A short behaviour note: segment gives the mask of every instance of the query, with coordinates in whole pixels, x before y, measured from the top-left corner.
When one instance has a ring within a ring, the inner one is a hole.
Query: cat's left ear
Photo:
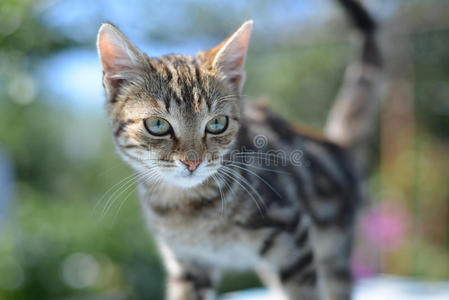
[[[244,64],[249,43],[250,34],[252,29],[253,22],[252,20],[248,20],[240,26],[241,27],[225,40],[217,46],[206,52],[206,55],[211,63],[212,68],[216,70],[224,76],[224,78],[236,92],[240,93],[243,87],[245,77]]]
[[[148,64],[143,53],[133,44],[126,37],[117,27],[109,23],[104,23],[99,30],[97,38],[97,45],[98,53],[103,69],[103,81],[106,91],[107,97],[113,99],[118,92],[123,81],[131,80],[147,68]]]
[[[126,37],[118,28],[110,23],[103,23],[99,30],[97,38],[97,45],[98,53],[103,69],[106,74],[119,76],[121,73],[125,73],[130,70],[142,68],[145,64],[145,59],[143,53],[132,43]]]

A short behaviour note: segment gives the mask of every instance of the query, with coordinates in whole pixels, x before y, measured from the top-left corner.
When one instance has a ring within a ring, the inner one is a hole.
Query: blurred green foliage
[[[423,125],[429,131],[445,140],[449,140],[449,119],[447,113],[449,106],[448,96],[449,94],[449,57],[448,53],[449,45],[449,30],[439,30],[429,33],[417,35],[414,40],[415,62],[415,70],[416,110],[420,112],[417,115],[419,123]]]
[[[35,71],[42,59],[83,44],[68,37],[61,32],[44,24],[36,11],[42,2],[27,0],[3,0],[0,4],[0,150],[10,157],[15,168],[16,195],[7,221],[0,224],[0,299],[162,299],[164,284],[162,266],[140,213],[133,185],[115,184],[133,172],[119,160],[115,153],[105,118],[99,115],[75,112],[53,105],[46,100]],[[419,176],[414,183],[420,187],[413,192],[420,205],[415,207],[410,201],[404,204],[413,221],[419,224],[420,236],[410,232],[407,241],[397,250],[386,254],[389,268],[379,270],[406,275],[418,275],[430,277],[448,277],[449,273],[447,265],[449,244],[448,205],[449,190],[447,185],[449,129],[449,29],[413,36],[417,134],[416,149],[407,149],[395,170],[399,177],[409,170],[410,160],[414,163]],[[248,77],[245,92],[249,97],[267,102],[272,109],[289,119],[320,127],[339,87],[347,61],[348,44],[343,42],[312,44],[305,46],[287,43],[272,45],[256,40],[247,60]],[[225,279],[220,291],[239,289],[259,284],[253,276],[244,274]],[[227,24],[218,22],[214,30],[210,18],[204,18],[202,23],[198,20],[198,28],[205,24],[205,32],[221,32]],[[414,185],[398,182],[397,193],[409,193]],[[116,199],[105,218],[100,215],[108,200]],[[78,141],[76,134],[90,137]],[[409,266],[411,261],[419,265],[414,269]],[[414,247],[419,256],[408,250]]]

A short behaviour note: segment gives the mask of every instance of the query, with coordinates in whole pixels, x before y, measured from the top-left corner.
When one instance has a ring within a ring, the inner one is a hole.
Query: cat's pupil
[[[219,123],[218,118],[216,118],[211,125],[211,128],[214,130],[219,130],[221,128],[221,124]]]
[[[159,127],[161,126],[161,123],[159,119],[158,118],[156,126]]]

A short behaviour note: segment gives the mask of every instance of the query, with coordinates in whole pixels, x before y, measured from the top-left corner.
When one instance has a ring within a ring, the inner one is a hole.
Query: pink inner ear
[[[245,60],[252,24],[252,22],[247,22],[242,25],[228,40],[228,42],[223,45],[221,51],[219,51],[215,60],[215,66],[222,70],[223,72],[227,73],[228,77],[233,78],[234,81],[238,81],[243,70],[243,65]]]
[[[250,34],[251,29],[246,29],[238,36],[231,47],[230,51],[230,55],[235,57],[231,66],[234,69],[242,68],[246,55]]]
[[[231,71],[237,71],[241,68],[242,68],[246,52],[246,50],[245,45],[229,45],[228,49],[225,49],[223,53],[222,52],[221,57],[218,63],[224,70]],[[241,42],[239,41],[235,41],[234,43]]]
[[[102,33],[99,37],[98,45],[103,69],[105,73],[113,74],[121,71],[130,67],[131,63],[131,59],[124,49],[113,42],[113,38],[112,38],[106,33]]]

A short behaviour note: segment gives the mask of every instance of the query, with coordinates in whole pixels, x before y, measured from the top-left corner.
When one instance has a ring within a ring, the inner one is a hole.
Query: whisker
[[[102,209],[101,214],[101,218],[103,218],[110,205],[112,204],[111,201],[114,202],[113,200],[115,199],[116,195],[126,187],[134,182],[134,180],[143,174],[145,173],[143,172],[141,172],[136,174],[127,180],[118,187],[108,198]]]
[[[264,205],[263,197],[260,194],[247,179],[240,174],[240,173],[233,169],[226,166],[223,166],[224,168],[228,170],[234,174],[253,191],[258,197],[262,205]]]
[[[223,176],[231,179],[237,183],[250,197],[254,202],[258,210],[262,217],[264,216],[260,205],[258,201],[250,191],[236,178],[235,177],[232,173],[228,173],[227,171],[223,170],[221,170],[224,173],[221,173]],[[220,173],[220,169],[219,171]]]
[[[218,102],[229,99],[238,99],[244,97],[251,97],[250,95],[244,94],[228,94],[230,95],[225,95],[214,100],[216,102]]]
[[[163,160],[165,159],[155,158],[142,158],[133,156],[134,159],[140,161],[145,162],[150,161],[154,161],[158,162],[165,161],[170,162],[172,161]]]
[[[223,166],[221,167],[223,168],[219,169],[218,168],[218,172],[223,171],[222,175],[223,175],[230,178],[231,179],[235,180],[236,183],[245,190],[255,203],[261,215],[263,216],[263,212],[261,207],[258,201],[254,196],[254,193],[258,196],[259,200],[263,203],[262,199],[259,193],[245,180],[247,182],[246,183],[241,179],[245,179],[243,178],[240,176],[241,183],[239,180],[237,177],[238,174],[233,170],[227,167]],[[252,194],[242,183],[246,184],[253,190]]]
[[[144,177],[149,173],[147,172],[141,172],[136,176],[132,178],[125,183],[110,197],[102,211],[102,214],[101,219],[104,219],[110,209],[120,196],[125,192],[131,187],[132,187],[135,182],[134,180],[139,180]],[[116,194],[115,196],[113,195]]]
[[[282,198],[281,194],[270,184],[263,178],[259,175],[256,173],[252,171],[247,168],[242,167],[237,165],[231,164],[230,165],[245,171],[249,172],[258,178],[266,185],[280,198]]]
[[[291,173],[286,171],[276,170],[266,168],[257,166],[251,164],[238,161],[227,160],[223,159],[222,161],[226,163],[233,163],[247,166],[258,169],[270,172],[286,175],[292,175]]]
[[[127,176],[118,182],[116,183],[107,190],[97,202],[94,207],[92,211],[94,212],[103,201],[106,197],[107,194],[118,185],[119,185],[125,181],[130,178],[138,175],[140,173],[137,173],[137,174],[133,172],[131,175]]]
[[[113,165],[102,171],[97,174],[96,176],[100,176],[99,177],[103,176],[107,173],[111,171],[111,170],[116,168],[124,164],[123,163],[120,159],[121,158],[116,158],[113,160],[117,160],[113,163]]]
[[[149,172],[144,176],[136,181],[136,184],[133,189],[130,190],[127,194],[124,200],[122,201],[121,202],[113,218],[115,220],[117,217],[122,207],[129,197],[136,189],[138,184],[142,183],[146,181],[151,178],[159,180],[159,179],[155,170],[149,170]]]
[[[240,96],[236,94],[229,94],[231,95],[226,95],[218,98],[214,100],[214,102],[218,102],[234,99],[238,99]]]
[[[226,178],[225,178],[221,175],[223,174],[217,173],[215,175],[222,180],[225,185],[232,194],[234,196],[235,196],[235,192],[234,191],[231,187],[229,183],[227,182]]]
[[[126,195],[123,201],[122,200],[115,214],[114,215],[113,219],[115,223],[115,221],[123,205],[127,200],[133,192],[135,192],[137,185],[134,185],[134,189],[133,187]]]

